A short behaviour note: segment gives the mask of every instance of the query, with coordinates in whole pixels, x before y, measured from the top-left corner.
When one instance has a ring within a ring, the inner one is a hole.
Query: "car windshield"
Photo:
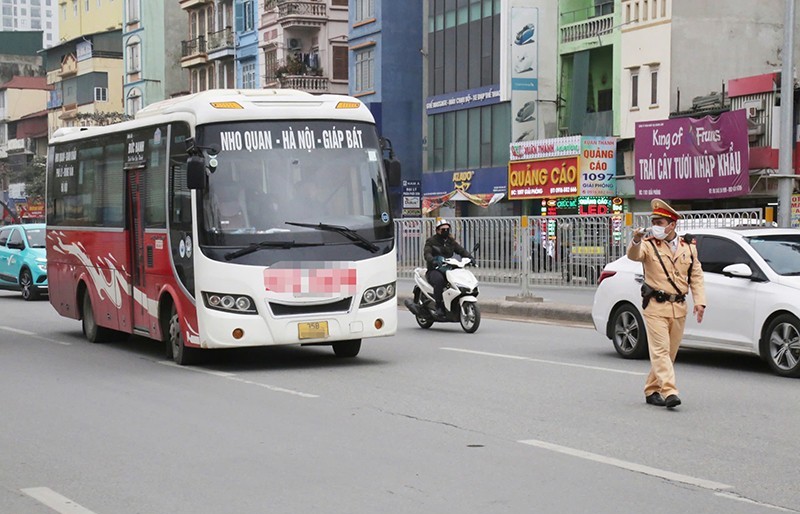
[[[775,272],[781,275],[788,276],[796,276],[800,275],[800,234],[780,234],[782,235],[749,237],[748,242]]]
[[[241,247],[255,244],[269,245],[270,241],[290,241],[307,244],[353,244],[352,240],[333,231],[318,229],[319,224],[335,225],[352,238],[362,238],[368,241],[387,240],[394,236],[382,166],[382,155],[375,127],[367,123],[320,121],[289,122],[285,121],[260,121],[209,125],[198,129],[198,143],[207,148],[213,144],[221,150],[215,157],[216,166],[209,178],[200,203],[200,243],[217,247]]]
[[[28,247],[35,248],[45,248],[45,232],[44,228],[39,228],[33,229],[29,228],[25,230],[27,241]]]

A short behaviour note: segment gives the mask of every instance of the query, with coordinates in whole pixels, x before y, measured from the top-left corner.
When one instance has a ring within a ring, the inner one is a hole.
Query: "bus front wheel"
[[[168,323],[168,344],[171,351],[174,362],[179,365],[188,365],[196,362],[197,349],[186,347],[184,343],[184,338],[176,305],[172,305],[170,316]]]
[[[332,343],[334,353],[337,357],[344,358],[350,358],[358,356],[361,346],[361,339],[354,339],[356,340],[339,341],[341,342]]]

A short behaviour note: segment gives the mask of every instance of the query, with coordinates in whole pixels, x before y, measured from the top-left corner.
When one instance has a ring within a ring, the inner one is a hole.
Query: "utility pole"
[[[786,0],[784,28],[784,42],[782,54],[781,93],[779,159],[778,210],[778,226],[783,227],[791,227],[791,198],[796,177],[793,167],[794,129],[794,75],[793,71],[794,57],[794,38],[795,0]]]

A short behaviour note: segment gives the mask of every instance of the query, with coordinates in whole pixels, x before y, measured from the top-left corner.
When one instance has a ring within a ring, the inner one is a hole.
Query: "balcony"
[[[329,90],[329,80],[327,77],[306,75],[284,75],[278,78],[281,88],[294,89],[304,91],[311,93],[327,93]]]
[[[35,142],[33,138],[18,138],[16,139],[9,139],[7,145],[6,151],[10,154],[15,153],[24,153],[31,154],[35,152]]]
[[[181,8],[185,10],[189,10],[202,5],[209,4],[213,3],[213,0],[179,0],[179,4]]]
[[[609,34],[613,31],[613,27],[614,13],[564,25],[560,27],[561,44],[575,43],[590,40],[597,39],[601,36]]]
[[[209,59],[216,59],[235,55],[234,40],[234,34],[231,28],[227,27],[225,29],[209,34],[206,46]]]
[[[201,36],[194,39],[182,41],[181,66],[185,68],[205,64],[208,62],[206,38],[205,36]]]
[[[327,12],[326,3],[319,0],[278,0],[272,4],[277,7],[278,13],[278,21],[284,28],[299,27],[319,27],[325,24],[327,20]]]

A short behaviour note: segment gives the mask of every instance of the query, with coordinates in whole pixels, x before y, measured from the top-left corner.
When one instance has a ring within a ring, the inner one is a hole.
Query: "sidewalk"
[[[552,286],[538,286],[531,289],[532,298],[524,299],[520,297],[521,291],[519,285],[479,284],[478,303],[482,314],[554,321],[564,321],[592,325],[591,310],[595,288],[568,288]],[[410,279],[401,278],[397,280],[398,305],[403,306],[405,299],[413,299],[414,281]]]

